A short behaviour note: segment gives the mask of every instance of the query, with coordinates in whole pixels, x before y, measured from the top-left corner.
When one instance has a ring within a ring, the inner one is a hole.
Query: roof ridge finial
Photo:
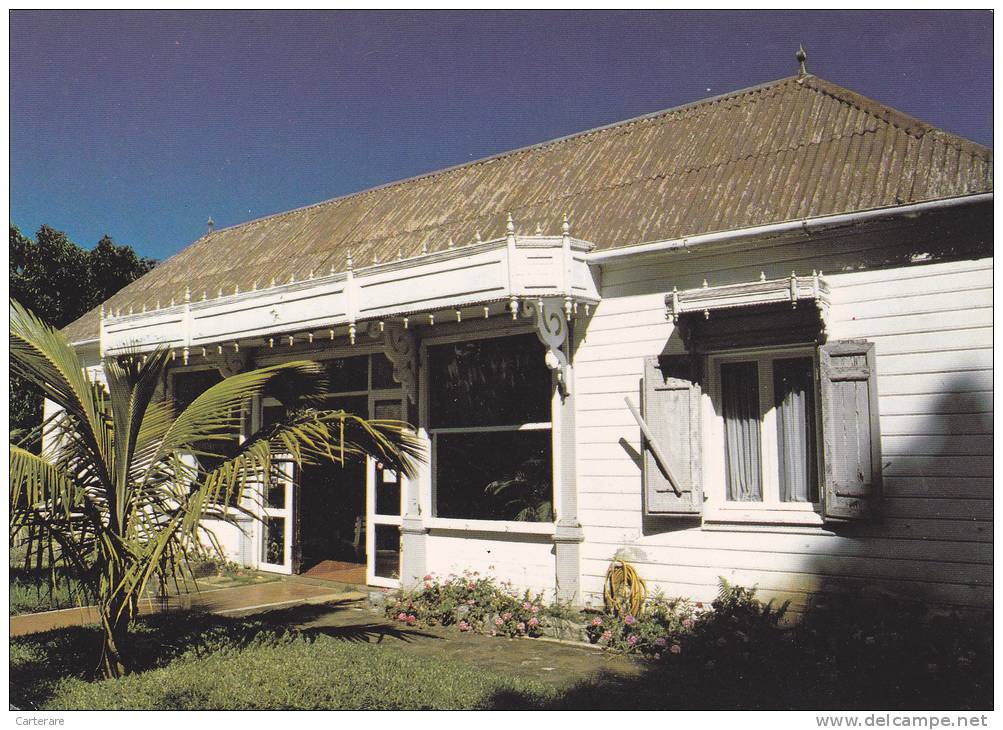
[[[506,231],[507,234],[512,234],[515,232],[514,223],[511,211],[507,212]]]
[[[805,77],[808,73],[806,69],[806,63],[807,55],[802,43],[799,43],[799,48],[795,55],[796,59],[799,63],[798,79]]]
[[[209,216],[207,223],[207,234],[212,234],[214,231],[214,221],[212,217],[213,216]]]

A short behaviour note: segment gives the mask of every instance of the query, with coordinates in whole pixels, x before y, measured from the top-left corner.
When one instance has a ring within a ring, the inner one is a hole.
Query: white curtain
[[[817,501],[817,480],[814,391],[812,373],[812,362],[810,358],[774,360],[774,394],[777,413],[780,490],[780,500],[788,502]]]
[[[758,368],[756,362],[722,363],[721,374],[722,407],[725,424],[728,499],[732,501],[762,501],[759,386],[758,379]]]

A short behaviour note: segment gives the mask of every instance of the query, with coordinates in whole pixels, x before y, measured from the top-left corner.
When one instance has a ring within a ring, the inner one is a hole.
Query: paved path
[[[340,602],[286,607],[258,613],[257,618],[280,625],[294,627],[308,634],[321,634],[348,641],[360,641],[374,643],[403,652],[439,659],[452,659],[469,665],[473,671],[488,670],[532,679],[557,687],[563,687],[602,673],[610,682],[618,677],[625,680],[641,675],[649,665],[626,656],[609,654],[592,647],[538,639],[512,639],[460,632],[455,627],[411,628],[386,620],[382,613],[368,608],[364,602]]]
[[[349,601],[365,597],[360,593],[345,592],[337,587],[316,585],[287,581],[276,581],[268,583],[197,592],[171,597],[167,610],[178,609],[194,609],[229,615],[239,615],[302,604],[313,604],[331,601]],[[96,607],[81,607],[10,617],[10,636],[17,636],[66,627],[99,623],[100,619]],[[157,612],[160,608],[150,601],[142,600],[139,612],[144,615]]]

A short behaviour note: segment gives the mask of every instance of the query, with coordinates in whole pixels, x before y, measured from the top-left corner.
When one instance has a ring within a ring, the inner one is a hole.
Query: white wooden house
[[[309,468],[268,489],[264,521],[218,531],[233,559],[261,570],[301,573],[327,561],[363,565],[370,585],[414,584],[424,576],[474,570],[581,603],[601,601],[602,576],[614,556],[628,557],[653,588],[708,601],[720,576],[801,605],[819,591],[903,596],[946,606],[989,607],[992,597],[992,151],[811,75],[803,74],[209,233],[65,329],[96,369],[104,356],[167,343],[176,354],[167,389],[182,401],[231,371],[304,356],[329,364],[333,404],[370,416],[406,418],[427,442],[430,459],[410,483],[370,462],[350,468]],[[280,403],[254,403],[251,428],[281,410]]]

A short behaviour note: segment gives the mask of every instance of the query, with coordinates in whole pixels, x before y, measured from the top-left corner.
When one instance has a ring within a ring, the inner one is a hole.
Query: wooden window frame
[[[455,330],[446,334],[421,338],[420,347],[421,376],[419,386],[419,434],[427,440],[429,460],[421,484],[428,487],[421,490],[421,510],[429,516],[425,522],[430,529],[475,532],[554,535],[556,516],[559,512],[558,465],[554,456],[557,448],[553,398],[560,395],[552,395],[550,410],[552,420],[545,422],[492,426],[449,427],[429,428],[430,404],[429,389],[428,348],[451,343],[503,338],[528,334],[534,331],[529,325],[499,326],[473,331]],[[549,430],[551,434],[552,478],[552,503],[555,520],[544,522],[525,522],[510,520],[487,520],[471,518],[436,517],[436,437],[440,434],[448,434],[525,431]],[[554,376],[551,372],[551,391],[555,392]]]
[[[706,388],[704,393],[703,414],[704,429],[702,448],[704,487],[706,498],[703,515],[705,525],[724,523],[770,524],[815,527],[823,526],[822,447],[822,423],[820,403],[819,358],[817,345],[805,344],[775,347],[714,351],[706,355]],[[814,389],[816,439],[817,499],[812,502],[785,502],[780,499],[776,406],[774,400],[774,360],[811,357]],[[722,409],[720,368],[723,363],[756,361],[759,381],[761,473],[763,499],[759,502],[728,501],[725,459],[726,440]]]

